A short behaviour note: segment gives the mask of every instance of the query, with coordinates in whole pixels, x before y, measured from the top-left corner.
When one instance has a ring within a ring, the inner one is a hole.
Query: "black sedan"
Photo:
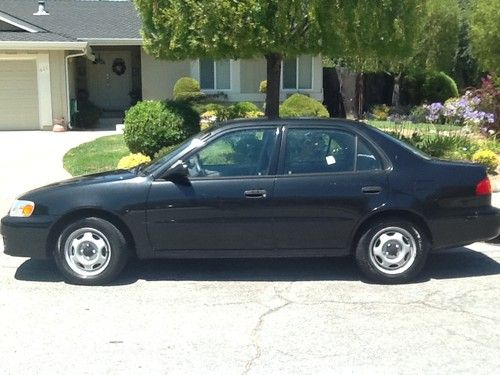
[[[316,257],[353,255],[362,272],[369,278],[378,282],[393,283],[410,281],[423,268],[429,250],[452,247],[497,237],[500,231],[500,211],[491,206],[491,188],[484,166],[433,159],[367,124],[342,120],[283,119],[234,121],[209,130],[188,140],[170,154],[152,163],[129,170],[121,170],[75,178],[28,192],[15,201],[8,216],[2,218],[1,229],[7,255],[53,259],[68,282],[90,285],[109,283],[118,275],[132,254],[140,258]]]

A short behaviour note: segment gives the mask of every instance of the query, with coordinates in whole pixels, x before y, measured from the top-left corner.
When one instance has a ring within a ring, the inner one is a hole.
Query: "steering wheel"
[[[202,164],[200,159],[199,154],[195,154],[189,159],[188,168],[193,171],[189,173],[194,177],[202,177],[206,175],[206,174],[203,168],[202,169]]]

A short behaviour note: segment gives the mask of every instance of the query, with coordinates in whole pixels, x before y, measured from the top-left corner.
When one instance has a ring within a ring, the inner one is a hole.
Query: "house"
[[[0,130],[50,129],[55,121],[70,118],[76,107],[75,103],[88,100],[109,113],[122,113],[137,99],[165,99],[171,97],[175,82],[182,76],[191,76],[201,83],[202,90],[208,94],[221,94],[222,100],[263,102],[265,98],[259,91],[259,83],[266,78],[266,67],[264,58],[248,60],[186,60],[177,62],[158,60],[146,54],[142,47],[140,19],[131,1],[39,0],[0,0]],[[281,99],[292,93],[299,91],[322,100],[322,69],[321,58],[314,56],[301,56],[283,62],[282,87]]]

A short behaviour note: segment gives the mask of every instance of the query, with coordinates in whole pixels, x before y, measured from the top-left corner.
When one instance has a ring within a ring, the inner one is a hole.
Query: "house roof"
[[[111,41],[123,41],[139,43],[141,39],[140,32],[141,24],[138,14],[131,1],[102,1],[80,0],[46,0],[45,8],[49,15],[33,15],[38,9],[37,0],[0,0],[0,20],[10,24],[16,24],[19,28],[15,31],[0,31],[0,41],[44,41],[49,42],[76,41],[87,41],[92,45],[107,44]]]

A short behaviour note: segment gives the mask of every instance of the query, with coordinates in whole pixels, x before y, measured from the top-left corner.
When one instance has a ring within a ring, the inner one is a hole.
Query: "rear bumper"
[[[436,219],[430,223],[431,230],[433,237],[433,249],[439,249],[453,247],[470,244],[474,242],[485,241],[498,237],[500,234],[500,210],[494,207],[484,207],[467,216],[444,218]]]
[[[47,242],[51,226],[55,220],[55,217],[45,216],[35,216],[28,218],[19,218],[6,216],[1,221],[0,231],[3,238],[4,246],[4,253],[12,256],[23,257],[28,257],[40,259],[44,259],[48,258],[47,251]]]

